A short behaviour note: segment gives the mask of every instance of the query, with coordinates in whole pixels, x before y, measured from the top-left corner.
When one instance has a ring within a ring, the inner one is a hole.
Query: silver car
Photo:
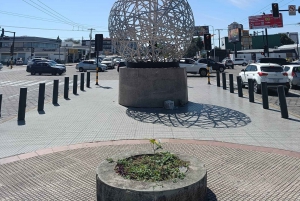
[[[297,65],[285,65],[283,66],[284,70],[288,75],[289,80],[291,88],[294,89],[295,89],[300,86],[300,65],[298,64],[299,65],[295,64]]]
[[[76,69],[77,69],[81,72],[89,70],[96,70],[97,64],[95,60],[84,60],[82,61],[76,65]],[[99,71],[102,72],[106,70],[107,70],[107,66],[103,64],[99,63],[98,62]]]

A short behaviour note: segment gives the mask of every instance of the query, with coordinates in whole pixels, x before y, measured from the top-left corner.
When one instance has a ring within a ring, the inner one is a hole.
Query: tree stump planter
[[[116,165],[116,162],[110,163],[106,160],[100,163],[96,171],[96,185],[97,201],[202,201],[206,200],[207,184],[207,172],[204,164],[196,158],[187,155],[175,154],[182,160],[190,162],[188,170],[184,179],[182,180],[178,179],[176,183],[171,180],[159,182],[148,182],[128,180],[117,174],[114,169]],[[122,153],[111,158],[115,161],[127,158],[135,155],[154,154],[149,151],[141,151],[137,152]]]

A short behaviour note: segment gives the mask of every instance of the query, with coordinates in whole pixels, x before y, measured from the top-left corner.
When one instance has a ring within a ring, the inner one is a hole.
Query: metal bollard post
[[[45,83],[41,83],[39,84],[39,88],[38,103],[38,108],[37,110],[39,111],[43,111],[44,109],[45,92]]]
[[[84,91],[84,73],[81,73],[80,86],[80,90],[83,91]]]
[[[217,86],[220,87],[220,73],[221,72],[217,71]]]
[[[75,94],[76,96],[77,92],[77,87],[78,83],[77,85],[78,75],[74,75],[73,78],[73,94]]]
[[[265,109],[269,109],[268,94],[267,83],[265,82],[261,82],[261,88],[262,96],[263,108]]]
[[[208,84],[210,85],[211,84],[210,81],[210,71],[209,70],[210,68],[207,64],[207,72]]]
[[[234,93],[234,87],[233,74],[229,74],[229,79],[230,89],[230,93]]]
[[[222,73],[222,79],[223,89],[226,90],[226,74],[224,73]]]
[[[69,87],[69,77],[65,77],[64,82],[64,98],[67,99],[68,99]]]
[[[18,111],[18,121],[24,121],[25,119],[26,106],[27,92],[27,88],[20,88],[19,106]]]
[[[287,119],[289,117],[288,112],[286,100],[284,86],[278,86],[277,90],[280,106],[281,113],[281,117]]]
[[[243,97],[242,82],[242,80],[240,76],[237,76],[237,80],[238,92],[238,97]]]
[[[90,72],[87,72],[87,80],[86,87],[89,88],[90,88]]]
[[[58,94],[59,80],[54,80],[53,90],[53,94],[52,103],[54,104],[58,104]]]
[[[249,102],[254,102],[254,87],[253,80],[252,79],[248,79],[248,90],[249,98]]]
[[[1,113],[2,101],[2,94],[0,94],[0,116],[1,118]]]

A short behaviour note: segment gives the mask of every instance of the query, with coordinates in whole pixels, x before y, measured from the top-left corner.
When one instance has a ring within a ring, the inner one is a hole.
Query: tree
[[[292,39],[287,36],[287,34],[280,34],[280,41],[282,45],[294,44],[295,43]]]
[[[80,40],[75,40],[72,38],[68,38],[63,41],[68,42],[73,42],[75,44],[80,44]]]
[[[197,52],[202,50],[204,46],[203,42],[201,37],[197,37],[199,38],[193,38],[189,47],[186,52],[185,57],[192,57],[196,56],[196,54]]]

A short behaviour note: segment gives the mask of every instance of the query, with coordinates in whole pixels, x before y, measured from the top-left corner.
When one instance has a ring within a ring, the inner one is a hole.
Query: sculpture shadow
[[[217,201],[218,200],[215,194],[211,189],[207,187],[207,201]]]
[[[189,102],[189,103],[182,107],[175,108],[174,110],[169,110],[162,108],[128,108],[125,113],[130,117],[140,122],[156,124],[161,124],[170,127],[186,127],[184,128],[196,127],[205,129],[218,128],[235,128],[245,126],[251,122],[250,117],[238,111],[223,107],[214,105]]]

